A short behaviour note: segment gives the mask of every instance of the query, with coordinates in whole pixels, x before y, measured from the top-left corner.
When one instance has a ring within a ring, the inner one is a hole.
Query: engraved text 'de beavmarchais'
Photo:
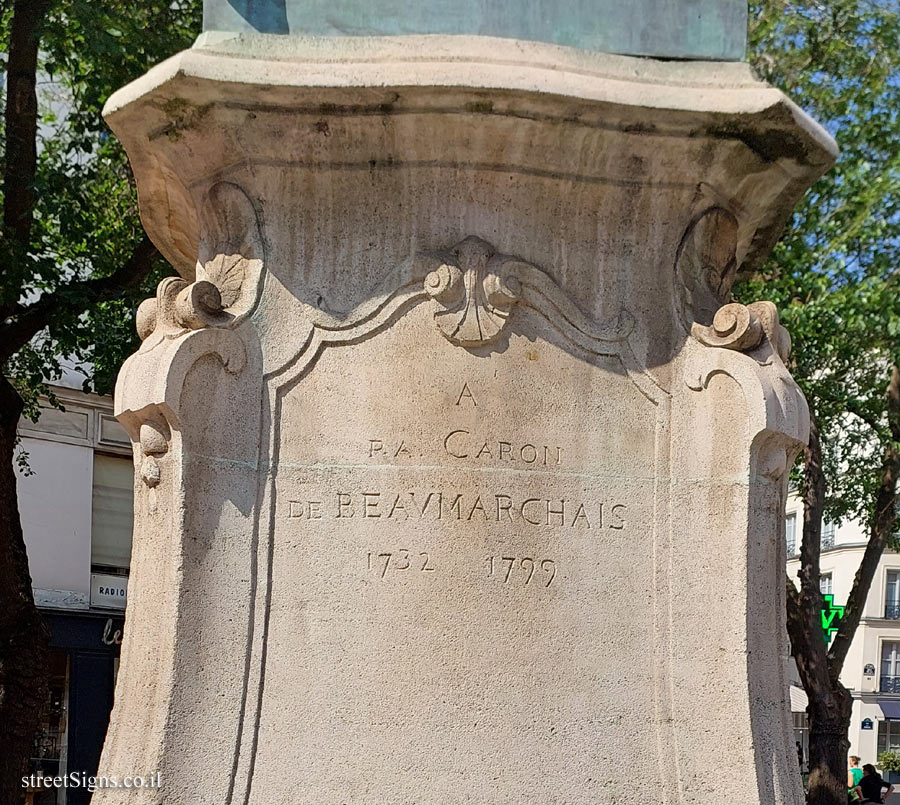
[[[347,492],[338,491],[317,500],[289,501],[287,517],[310,520],[363,518],[405,521],[413,519],[495,523],[505,522],[535,526],[561,526],[570,528],[622,530],[626,524],[627,505],[619,502],[589,502],[545,497],[517,497],[503,493],[481,494],[466,494],[453,491],[411,491],[406,492],[384,491]]]

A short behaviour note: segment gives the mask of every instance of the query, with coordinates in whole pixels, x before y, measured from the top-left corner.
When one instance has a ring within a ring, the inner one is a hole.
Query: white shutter
[[[887,641],[882,642],[882,676],[887,676],[894,677],[900,675],[900,642]]]
[[[900,602],[900,575],[895,571],[887,571],[886,598],[886,604],[890,606],[897,606]]]
[[[133,520],[133,462],[128,458],[95,454],[93,470],[92,539],[91,564],[125,568],[130,566]]]
[[[787,557],[790,558],[797,554],[796,533],[796,528],[797,514],[792,512],[786,515],[785,522],[785,536],[787,553]]]
[[[806,715],[806,710],[808,703],[808,697],[805,690],[795,685],[790,685],[789,691],[790,695],[791,712],[797,714],[802,714]],[[797,726],[796,720],[793,725]]]

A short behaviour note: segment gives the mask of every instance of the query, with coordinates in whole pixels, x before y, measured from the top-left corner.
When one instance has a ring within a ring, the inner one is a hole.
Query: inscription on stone
[[[272,735],[288,734],[298,723],[339,737],[326,754],[314,742],[304,748],[314,785],[341,787],[342,769],[367,765],[354,746],[376,745],[392,756],[423,755],[422,740],[448,741],[457,751],[431,753],[428,780],[402,792],[372,792],[380,802],[442,801],[440,778],[489,778],[490,753],[501,735],[515,735],[516,757],[540,751],[545,730],[567,723],[567,762],[601,771],[626,739],[621,701],[644,701],[653,684],[645,654],[622,643],[624,630],[654,631],[652,567],[660,418],[658,404],[615,356],[583,353],[543,326],[540,339],[513,334],[498,353],[471,351],[453,344],[436,330],[427,309],[418,307],[378,337],[322,353],[300,383],[283,391],[273,509],[272,601],[260,729]],[[567,771],[542,764],[542,802],[565,781]],[[272,783],[254,792],[253,805],[290,796]],[[655,761],[657,747],[650,738],[635,750],[649,769]],[[346,384],[344,364],[349,358],[366,375],[351,388]],[[399,685],[430,705],[425,710],[389,692]],[[625,625],[609,591],[632,602]],[[600,802],[591,786],[574,805]],[[597,686],[618,691],[615,699],[593,697]],[[636,562],[649,568],[644,574],[630,572]],[[565,684],[545,685],[543,678],[559,677]],[[373,695],[385,706],[372,715]],[[432,359],[422,360],[423,336]],[[298,655],[297,631],[305,637]]]
[[[519,461],[525,464],[539,463],[543,466],[562,463],[562,448],[558,446],[536,446],[530,443],[519,445],[508,441],[483,439],[464,429],[456,429],[447,434],[443,440],[443,448],[449,456],[459,459],[473,458],[477,460],[483,459],[514,462]]]
[[[514,572],[520,569],[524,572],[524,580],[513,578],[514,583],[519,582],[524,586],[528,586],[534,577],[536,567],[540,569],[547,577],[537,582],[548,588],[551,585],[556,575],[556,562],[551,559],[536,559],[528,557],[502,556],[498,557],[491,556],[487,558],[489,568],[488,575],[494,578],[495,572],[495,565],[499,568],[497,576],[502,578],[504,584],[509,584]]]
[[[360,493],[336,492],[330,500],[288,501],[288,518],[318,520],[325,518],[348,519],[423,520],[445,520],[472,523],[507,522],[532,526],[559,526],[569,528],[606,528],[617,530],[624,528],[628,505],[623,503],[588,502],[532,497],[523,500],[504,493],[488,495],[437,491],[421,492],[369,491]]]
[[[430,554],[425,551],[411,551],[404,548],[399,548],[392,551],[376,552],[367,552],[367,569],[380,571],[380,577],[384,580],[389,570],[401,572],[412,569],[421,572],[434,572],[436,568],[432,564]]]

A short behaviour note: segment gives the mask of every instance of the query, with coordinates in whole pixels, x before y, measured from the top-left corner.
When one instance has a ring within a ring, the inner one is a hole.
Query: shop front
[[[34,743],[29,773],[37,777],[64,777],[68,786],[38,785],[29,787],[26,792],[26,805],[86,805],[92,796],[83,782],[96,774],[112,706],[124,624],[123,613],[74,612],[44,610],[42,614],[50,632],[49,692]]]

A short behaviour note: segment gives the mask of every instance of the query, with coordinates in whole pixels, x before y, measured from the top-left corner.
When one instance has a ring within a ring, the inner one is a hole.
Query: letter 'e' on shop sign
[[[124,576],[92,573],[91,578],[91,589],[90,602],[92,607],[122,610],[126,608],[128,578]]]
[[[873,723],[872,719],[867,718],[862,720],[861,728],[864,730],[873,730]]]

